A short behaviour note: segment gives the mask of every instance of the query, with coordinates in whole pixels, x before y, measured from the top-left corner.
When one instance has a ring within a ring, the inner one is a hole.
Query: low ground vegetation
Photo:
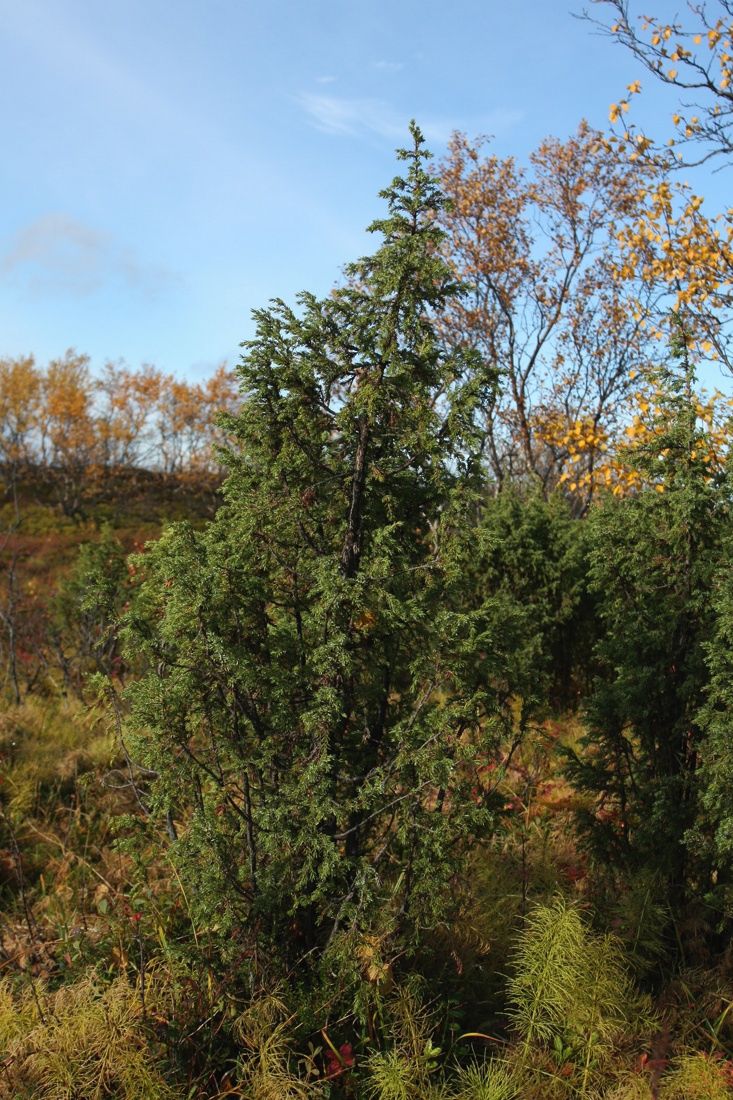
[[[0,719],[0,1095],[11,1098],[243,1098],[262,1100],[713,1100],[733,1096],[731,709],[731,485],[722,420],[698,394],[689,316],[677,310],[666,351],[644,368],[641,409],[599,483],[592,477],[574,489],[533,432],[525,438],[524,460],[485,461],[522,403],[495,403],[506,378],[497,361],[445,323],[466,290],[444,252],[446,207],[416,128],[375,230],[381,243],[330,297],[262,309],[239,371],[243,401],[219,423],[223,485],[188,478],[177,495],[160,471],[129,475],[130,498],[86,500],[83,516],[51,497],[45,479],[7,477],[2,618],[5,704]],[[595,471],[593,454],[583,452],[583,475]]]

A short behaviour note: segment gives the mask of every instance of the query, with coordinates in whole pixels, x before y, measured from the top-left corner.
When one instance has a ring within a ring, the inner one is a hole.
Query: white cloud
[[[112,237],[66,214],[50,213],[38,218],[18,231],[0,257],[0,276],[18,278],[33,291],[60,290],[76,297],[91,294],[110,282],[121,283],[131,289],[148,294],[156,292],[171,281],[171,275],[162,269],[140,262],[132,252],[116,243]]]
[[[332,75],[323,75],[315,78],[316,79],[316,83],[324,85],[335,83],[338,78]]]
[[[373,63],[374,68],[382,71],[391,72],[399,72],[405,68],[405,64],[402,62],[398,62],[386,60],[379,60]]]
[[[405,141],[408,130],[409,113],[402,114],[383,99],[363,97],[353,98],[303,92],[298,97],[298,101],[313,126],[324,133],[340,136],[374,135],[398,143]],[[440,146],[447,142],[454,131],[459,129],[474,132],[501,133],[518,124],[523,119],[523,112],[514,109],[498,108],[477,118],[426,117],[418,112],[415,116],[427,140]]]
[[[406,131],[406,124],[388,105],[379,99],[365,98],[348,98],[303,92],[299,95],[299,101],[314,126],[323,132],[336,135],[354,135],[365,132],[373,133],[391,140],[403,136]]]

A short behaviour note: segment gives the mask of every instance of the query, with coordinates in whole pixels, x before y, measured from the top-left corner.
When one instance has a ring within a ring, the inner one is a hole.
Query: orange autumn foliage
[[[538,480],[547,491],[562,483],[585,508],[599,484],[599,463],[623,424],[630,369],[644,365],[649,341],[629,305],[630,289],[612,277],[620,260],[615,228],[638,216],[640,190],[654,175],[646,164],[629,168],[628,159],[606,144],[601,135],[584,122],[569,140],[547,139],[534,154],[527,169],[483,150],[484,141],[471,142],[463,135],[454,135],[440,178],[453,204],[444,219],[448,253],[458,277],[470,288],[466,297],[453,307],[444,324],[450,339],[476,347],[500,372],[500,384],[492,403],[485,409],[488,461],[496,483],[519,478]]]
[[[718,157],[729,157],[733,149],[733,10],[728,0],[704,4],[688,4],[685,18],[677,17],[672,21],[640,11],[633,17],[628,0],[595,0],[613,14],[610,24],[597,23],[633,55],[637,62],[655,79],[683,93],[672,115],[673,135],[663,149],[645,135],[635,132],[625,134],[625,140],[637,145],[640,153],[650,152],[669,167],[680,164],[697,165]],[[642,92],[642,82],[638,79],[627,85],[627,94],[609,107],[609,118],[612,123],[618,122],[630,109],[632,97]]]
[[[219,476],[220,464],[217,449],[225,440],[218,422],[219,413],[236,411],[240,401],[236,377],[223,364],[203,383],[190,383],[166,374],[147,364],[136,371],[122,364],[107,363],[99,375],[92,373],[89,358],[71,350],[42,369],[31,357],[0,360],[0,464],[6,481],[31,470],[43,470],[54,486],[56,499],[67,515],[82,514],[84,500],[89,500],[117,470],[148,469],[175,476]]]
[[[572,492],[587,490],[591,475],[595,489],[601,488],[619,497],[642,488],[644,480],[634,459],[637,450],[655,448],[655,441],[665,434],[667,428],[664,409],[664,394],[653,380],[631,372],[629,381],[634,385],[626,397],[624,421],[613,438],[595,428],[588,422],[579,422],[567,429],[561,422],[550,423],[544,427],[549,436],[554,430],[558,432],[557,445],[567,447],[570,461],[559,480]],[[707,478],[720,477],[726,465],[730,443],[733,400],[717,390],[710,393],[700,390],[693,395],[695,413],[701,441],[692,458],[705,464]],[[594,455],[595,464],[591,474],[587,469],[589,455]],[[663,485],[655,484],[656,491],[663,492]]]
[[[5,463],[16,465],[30,462],[33,450],[33,438],[38,425],[42,386],[41,377],[32,357],[23,357],[15,359],[0,360],[0,452]]]
[[[642,12],[633,18],[628,0],[599,0],[600,5],[613,12],[613,22],[605,28],[653,78],[681,93],[671,113],[671,136],[663,145],[638,129],[629,119],[633,97],[643,93],[640,79],[628,84],[626,96],[609,107],[612,124],[623,120],[624,128],[605,140],[605,146],[635,163],[642,161],[657,168],[661,176],[639,191],[639,214],[620,230],[619,241],[624,256],[616,274],[621,280],[642,280],[656,306],[648,315],[649,333],[661,341],[670,338],[670,317],[683,315],[686,329],[692,336],[688,347],[694,359],[708,358],[732,365],[727,316],[733,303],[733,208],[709,217],[703,210],[703,198],[673,174],[677,169],[733,156],[733,10],[727,0],[701,5],[688,5],[687,15],[672,22]],[[638,304],[637,316],[645,312]]]

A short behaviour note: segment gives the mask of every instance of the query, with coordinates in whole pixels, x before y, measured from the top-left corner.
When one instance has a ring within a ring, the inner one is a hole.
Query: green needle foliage
[[[602,636],[596,650],[600,669],[588,707],[589,730],[582,755],[571,758],[570,773],[576,784],[595,799],[581,823],[599,861],[611,868],[656,875],[662,884],[661,897],[677,915],[705,883],[706,870],[685,843],[698,815],[700,724],[698,716],[707,683],[706,648],[714,630],[713,582],[730,516],[724,481],[711,471],[706,427],[698,421],[693,374],[681,321],[680,334],[667,367],[655,373],[656,409],[652,441],[638,448],[634,457],[644,486],[625,500],[610,499],[590,517],[590,582],[596,596]]]
[[[129,691],[131,742],[139,760],[159,775],[153,793],[158,809],[184,823],[173,851],[203,927],[223,933],[232,953],[240,949],[255,973],[340,952],[339,977],[385,973],[391,951],[407,950],[420,929],[445,918],[463,839],[488,833],[493,817],[487,800],[470,794],[475,762],[493,752],[510,718],[509,659],[503,644],[507,602],[478,599],[467,586],[468,566],[476,550],[471,521],[480,492],[480,406],[494,384],[494,374],[471,353],[444,345],[433,322],[449,298],[461,292],[440,255],[440,234],[435,220],[444,200],[426,168],[422,136],[413,125],[413,147],[398,154],[407,171],[383,192],[388,214],[369,228],[383,239],[375,254],[349,267],[347,284],[323,301],[301,293],[298,313],[279,300],[256,314],[257,335],[247,344],[240,371],[244,408],[228,425],[234,438],[222,508],[203,531],[177,523],[137,562],[143,578],[126,626],[128,653],[147,657],[148,671]]]
[[[710,678],[706,701],[698,717],[705,736],[700,751],[701,811],[689,837],[690,847],[708,856],[712,869],[707,885],[709,900],[721,911],[728,929],[733,912],[733,591],[730,564],[733,548],[729,536],[724,542],[713,594],[713,607],[716,618],[715,633],[706,649]]]
[[[540,708],[562,710],[574,706],[592,634],[586,574],[585,525],[573,518],[567,501],[557,494],[546,498],[537,490],[522,492],[508,485],[494,498],[484,503],[478,523],[480,553],[473,561],[472,582],[477,591],[506,597],[510,607],[522,607],[522,619],[516,621],[517,635],[512,644],[516,679],[523,701],[536,713]]]
[[[67,687],[72,683],[73,672],[98,673],[109,675],[122,673],[118,641],[115,628],[127,595],[126,586],[128,575],[125,550],[109,525],[104,525],[99,540],[82,545],[72,570],[60,585],[53,601],[53,638]]]

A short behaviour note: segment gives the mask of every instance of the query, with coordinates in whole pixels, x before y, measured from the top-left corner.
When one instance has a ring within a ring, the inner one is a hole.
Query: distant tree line
[[[123,364],[107,363],[99,374],[92,371],[89,356],[70,350],[44,367],[31,356],[0,359],[0,463],[8,489],[30,478],[46,477],[56,502],[69,517],[83,514],[85,504],[122,470],[152,470],[173,478],[215,478],[221,470],[216,447],[224,442],[218,414],[238,409],[238,388],[233,374],[223,365],[202,383],[186,382],[146,364],[136,370]]]

